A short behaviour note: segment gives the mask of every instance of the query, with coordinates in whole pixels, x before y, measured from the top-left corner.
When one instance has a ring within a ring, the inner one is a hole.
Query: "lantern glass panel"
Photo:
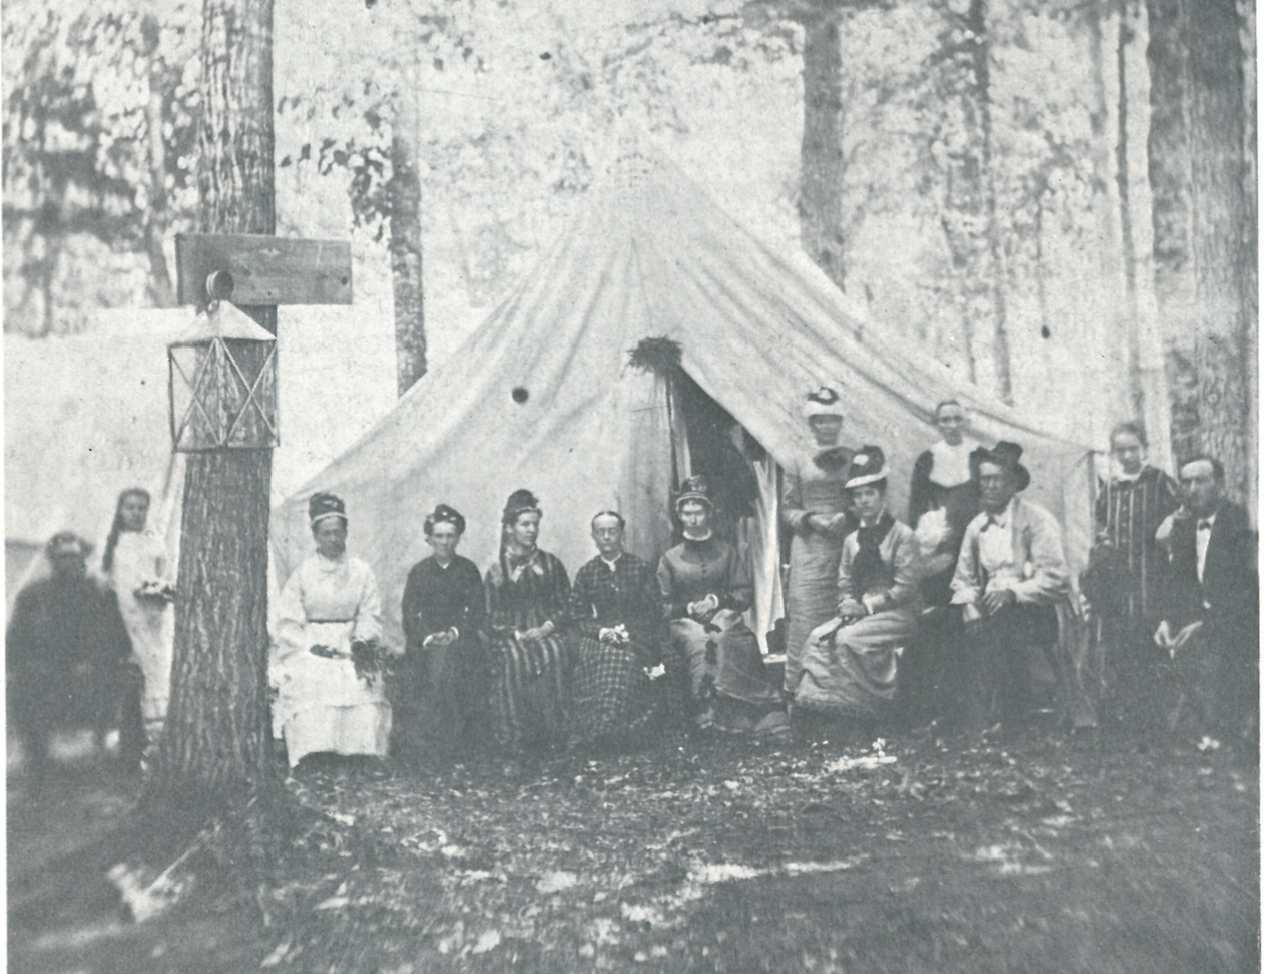
[[[278,446],[277,424],[276,343],[213,336],[203,340],[173,343],[169,348],[173,448],[178,451],[192,452],[220,449],[254,449]]]

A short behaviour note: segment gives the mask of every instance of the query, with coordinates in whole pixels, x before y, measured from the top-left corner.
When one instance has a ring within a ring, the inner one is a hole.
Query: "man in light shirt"
[[[960,606],[964,625],[964,661],[966,666],[964,704],[968,726],[975,729],[991,725],[997,719],[1012,727],[1023,723],[1030,711],[1029,650],[1047,650],[1059,636],[1055,604],[1067,597],[1070,580],[1059,523],[1046,509],[1016,496],[1031,482],[1029,472],[1020,461],[1023,447],[1002,441],[991,450],[979,448],[971,454],[972,471],[979,485],[982,511],[968,524],[953,580],[951,604]]]
[[[1169,559],[1163,619],[1155,634],[1155,642],[1175,660],[1180,700],[1170,718],[1174,726],[1191,715],[1200,730],[1254,742],[1257,733],[1258,635],[1259,597],[1256,538],[1243,508],[1224,497],[1224,467],[1214,458],[1202,455],[1187,459],[1179,468],[1183,507],[1173,518],[1167,541]]]

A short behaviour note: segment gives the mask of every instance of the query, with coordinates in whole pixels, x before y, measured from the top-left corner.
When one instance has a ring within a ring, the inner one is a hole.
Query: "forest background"
[[[564,232],[620,132],[643,131],[738,219],[781,248],[801,247],[867,311],[872,326],[922,343],[956,380],[977,383],[1051,431],[1105,448],[1108,428],[1123,418],[1144,417],[1159,461],[1211,447],[1229,462],[1232,492],[1254,501],[1256,369],[1255,4],[1180,0],[711,0],[625,0],[595,6],[578,0],[347,0],[318,4],[279,0],[274,16],[278,232],[353,240],[357,314],[395,324],[400,392],[457,349],[476,324]],[[200,4],[174,0],[12,0],[4,6],[4,329],[38,336],[91,329],[98,309],[172,305],[175,232],[195,229]]]

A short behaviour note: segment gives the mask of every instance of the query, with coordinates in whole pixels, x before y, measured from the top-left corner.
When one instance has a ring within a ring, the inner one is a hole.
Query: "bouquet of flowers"
[[[387,655],[384,647],[375,640],[354,640],[351,645],[351,656],[357,677],[365,681],[367,685],[372,686],[383,672]]]

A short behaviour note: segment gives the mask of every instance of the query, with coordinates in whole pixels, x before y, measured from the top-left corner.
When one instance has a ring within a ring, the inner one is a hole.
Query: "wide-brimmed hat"
[[[884,454],[880,446],[866,445],[852,457],[844,489],[851,489],[884,481],[889,477]]]
[[[842,398],[836,389],[823,385],[807,394],[802,407],[805,419],[810,419],[815,416],[830,416],[844,418]]]
[[[688,502],[695,502],[703,504],[714,511],[716,505],[706,478],[700,475],[696,475],[688,478],[683,482],[675,500],[674,509],[679,513],[682,505]]]
[[[1029,470],[1019,461],[1024,451],[1020,445],[1006,441],[999,441],[991,450],[980,446],[971,452],[969,460],[972,478],[978,482],[980,463],[988,462],[1013,471],[1016,477],[1016,492],[1024,491],[1031,481]]]
[[[319,492],[311,496],[309,503],[309,517],[310,523],[313,528],[321,521],[331,517],[340,518],[345,524],[347,520],[344,501],[339,497],[329,492]]]

